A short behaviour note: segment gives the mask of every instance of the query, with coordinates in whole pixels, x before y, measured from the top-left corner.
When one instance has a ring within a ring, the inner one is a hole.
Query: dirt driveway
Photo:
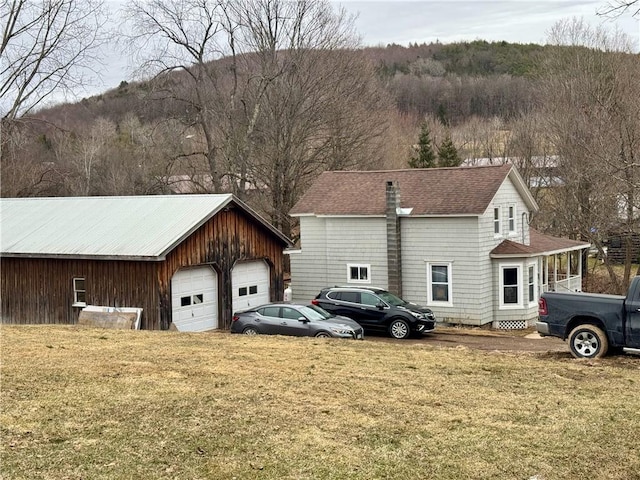
[[[404,344],[408,343],[425,344],[448,347],[464,346],[471,349],[494,351],[546,352],[569,352],[568,346],[561,339],[553,337],[541,337],[533,331],[529,330],[525,332],[487,331],[489,330],[442,327],[431,334],[426,335],[421,338],[414,338],[407,340],[396,340],[381,334],[369,333],[366,340],[391,342]]]

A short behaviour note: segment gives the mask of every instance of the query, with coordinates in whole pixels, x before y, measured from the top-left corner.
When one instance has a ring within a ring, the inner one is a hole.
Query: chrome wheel
[[[316,333],[315,337],[320,338],[331,338],[331,335],[326,332],[323,331]]]
[[[408,337],[410,333],[409,325],[403,320],[398,319],[393,321],[392,322],[389,327],[389,332],[392,337],[398,339],[404,339]]]
[[[569,340],[570,348],[573,355],[578,358],[599,358],[605,355],[608,349],[608,341],[604,332],[599,328],[593,325],[582,325],[577,327],[570,333]]]
[[[258,333],[258,331],[253,327],[248,327],[244,329],[243,333],[246,335],[257,335]]]

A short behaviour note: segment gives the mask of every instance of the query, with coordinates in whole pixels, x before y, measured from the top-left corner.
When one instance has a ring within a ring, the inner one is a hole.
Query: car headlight
[[[349,335],[353,335],[354,331],[352,329],[340,327],[331,327],[330,330],[335,333],[338,334]]]
[[[410,311],[408,312],[413,316],[418,319],[422,319],[425,318],[423,314],[418,312]]]

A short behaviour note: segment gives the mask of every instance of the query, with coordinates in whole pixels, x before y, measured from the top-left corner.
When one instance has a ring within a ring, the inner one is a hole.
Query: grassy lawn
[[[517,479],[640,479],[640,359],[636,357],[610,357],[597,361],[576,361],[567,354],[511,354],[429,346],[428,338],[421,344],[343,341],[302,338],[233,336],[225,333],[202,334],[84,329],[56,326],[2,326],[0,439],[1,479]]]

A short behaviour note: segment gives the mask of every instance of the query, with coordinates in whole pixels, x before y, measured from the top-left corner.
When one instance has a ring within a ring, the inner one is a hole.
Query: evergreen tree
[[[450,134],[448,133],[438,149],[438,167],[456,167],[461,166],[462,160],[459,155],[457,150],[452,141]]]
[[[426,122],[423,122],[421,126],[421,132],[419,138],[418,146],[416,150],[416,154],[409,161],[409,166],[412,168],[432,168],[436,167],[436,157],[434,153],[428,128]]]

